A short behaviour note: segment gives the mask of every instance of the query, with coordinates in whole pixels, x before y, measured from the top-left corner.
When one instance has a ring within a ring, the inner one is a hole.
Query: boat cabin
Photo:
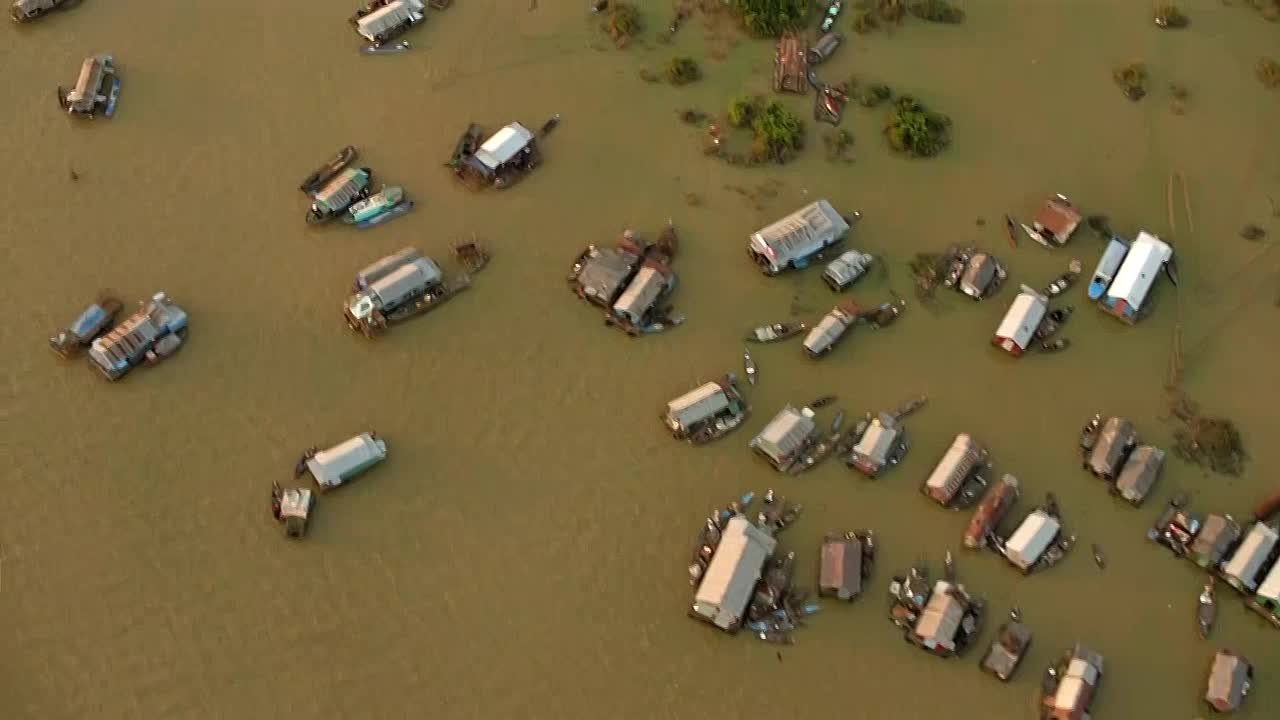
[[[1172,258],[1173,252],[1171,247],[1152,234],[1142,231],[1133,243],[1119,268],[1114,279],[1098,304],[1101,309],[1131,324],[1135,322],[1160,270]]]
[[[958,286],[961,292],[975,300],[981,300],[995,293],[1008,273],[995,257],[987,253],[975,253],[968,261],[958,282]]]
[[[803,342],[804,351],[811,358],[817,359],[829,353],[847,333],[859,316],[859,310],[856,304],[847,300],[839,303],[810,330]]]
[[[304,536],[308,525],[310,512],[314,507],[316,500],[311,490],[306,488],[288,488],[279,492],[279,519],[284,526],[286,535],[293,538],[300,538]]]
[[[613,318],[625,328],[637,330],[650,324],[653,311],[657,309],[660,302],[676,285],[676,276],[666,264],[655,258],[646,260],[613,305],[611,310]]]
[[[746,617],[748,606],[754,595],[756,586],[762,576],[765,564],[773,555],[778,542],[769,533],[751,524],[744,515],[739,514],[729,519],[722,533],[721,538],[697,588],[690,613],[694,617],[714,625],[725,631],[734,632],[740,629]]]
[[[833,32],[828,32],[819,38],[809,49],[807,53],[807,60],[810,65],[815,65],[820,64],[830,57],[840,45],[844,38],[841,34]]]
[[[869,568],[864,565],[864,554],[868,552],[862,540],[853,533],[828,535],[821,546],[818,591],[819,596],[829,596],[848,601],[852,600],[861,593],[864,577]]]
[[[823,276],[824,281],[834,292],[839,292],[849,287],[861,277],[875,263],[872,255],[855,250],[848,250],[828,264]]]
[[[1191,558],[1200,567],[1208,569],[1216,569],[1238,542],[1243,532],[1242,527],[1229,515],[1209,514],[1205,519],[1201,528],[1190,545],[1189,550]]]
[[[1061,522],[1040,508],[1031,512],[1008,539],[1005,545],[1005,557],[1016,567],[1029,574],[1044,555],[1061,531]]]
[[[911,641],[923,648],[943,657],[955,655],[964,648],[972,637],[976,636],[979,630],[978,613],[967,593],[952,583],[945,580],[940,580],[935,583],[932,593],[908,637]]]
[[[68,358],[89,344],[110,326],[123,306],[119,300],[111,297],[104,297],[84,310],[74,322],[49,340],[50,347],[63,358]]]
[[[1032,640],[1032,633],[1026,625],[1015,621],[1001,626],[987,654],[981,662],[981,668],[1003,681],[1008,681],[1016,670]]]
[[[1015,298],[995,333],[991,343],[1017,357],[1024,353],[1032,343],[1036,332],[1047,313],[1048,301],[1046,297],[1028,286],[1022,284],[1020,294]]]
[[[788,471],[801,459],[803,454],[814,442],[819,433],[810,408],[799,409],[786,405],[750,443],[755,452],[766,459],[778,470],[784,472]]]
[[[518,122],[512,122],[501,129],[483,143],[480,147],[468,160],[468,167],[484,181],[493,183],[497,187],[502,187],[513,177],[532,169],[537,163],[539,159],[536,140],[533,132]]]
[[[705,383],[668,403],[663,419],[675,439],[699,442],[700,437],[707,436],[708,441],[732,428],[725,427],[731,421],[736,426],[749,410],[737,389],[734,376],[728,375],[720,381]],[[717,426],[724,427],[724,432],[716,433]]]
[[[1250,690],[1254,671],[1248,660],[1228,650],[1219,650],[1215,654],[1210,670],[1204,699],[1213,709],[1220,713],[1231,713],[1238,709]]]
[[[91,364],[110,380],[116,380],[143,362],[157,362],[176,351],[188,327],[188,314],[163,292],[157,292],[148,303],[109,332],[93,341],[88,353]]]
[[[749,239],[748,253],[766,275],[776,275],[790,268],[803,268],[808,266],[812,258],[825,249],[843,240],[851,228],[849,222],[837,212],[826,199],[821,199],[802,208],[752,234]]]
[[[59,87],[58,92],[61,105],[69,114],[92,115],[99,109],[106,109],[116,76],[112,55],[104,53],[100,53],[88,57],[83,61],[76,84],[69,92]]]
[[[1097,439],[1085,462],[1085,468],[1101,479],[1110,481],[1115,478],[1128,455],[1136,444],[1138,439],[1136,431],[1132,423],[1126,419],[1118,417],[1110,417],[1104,422]]]
[[[971,549],[978,549],[986,546],[989,535],[995,532],[999,524],[1012,507],[1019,495],[1019,480],[1011,474],[1005,474],[1001,481],[988,491],[974,512],[963,538],[964,546]]]
[[[850,454],[846,464],[873,479],[888,466],[896,465],[906,453],[907,441],[904,428],[891,416],[883,413],[872,420]]]
[[[1103,670],[1104,661],[1101,655],[1077,644],[1061,668],[1056,690],[1049,696],[1044,698],[1044,712],[1043,717],[1047,720],[1087,720],[1091,717],[1089,712],[1096,694]]]
[[[1038,236],[1037,240],[1043,244],[1062,246],[1066,244],[1078,227],[1082,219],[1081,213],[1064,195],[1058,194],[1046,201],[1035,217],[1032,228]]]
[[[358,34],[376,45],[386,42],[402,34],[409,28],[425,20],[425,4],[419,0],[391,0],[375,10],[356,19],[355,23]]]
[[[1133,450],[1116,479],[1114,489],[1123,498],[1135,506],[1140,506],[1157,481],[1165,456],[1165,452],[1150,445],[1140,445]]]
[[[322,492],[343,485],[386,458],[387,454],[387,443],[373,432],[365,432],[330,448],[316,452],[305,458],[303,466],[312,476]]]
[[[354,203],[367,195],[372,181],[372,171],[368,168],[360,168],[348,167],[339,172],[314,195],[314,200],[307,217],[308,221],[313,223],[334,217],[344,212]]]
[[[987,457],[987,451],[976,443],[968,433],[959,433],[950,447],[936,466],[921,488],[923,493],[945,507],[950,505],[968,479],[976,472]]]
[[[71,4],[71,0],[13,0],[11,8],[11,17],[14,22],[22,23],[31,21],[65,4]]]
[[[644,248],[637,240],[633,231],[626,230],[615,248],[598,248],[592,245],[579,257],[570,276],[570,283],[576,293],[586,301],[610,309],[632,278],[644,255]]]
[[[1113,236],[1099,261],[1088,290],[1088,298],[1093,301],[1099,300],[1106,292],[1129,250],[1129,244],[1117,236]]]
[[[1243,592],[1252,593],[1258,585],[1261,573],[1272,560],[1272,551],[1276,546],[1278,537],[1276,529],[1262,523],[1255,523],[1246,534],[1244,539],[1231,557],[1221,568],[1221,575],[1231,586]]]

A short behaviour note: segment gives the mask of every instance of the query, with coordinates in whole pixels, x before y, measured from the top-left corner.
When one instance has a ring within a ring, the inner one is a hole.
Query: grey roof
[[[1148,445],[1143,445],[1134,449],[1115,481],[1115,487],[1122,497],[1132,502],[1141,502],[1151,490],[1158,478],[1165,455],[1164,451]]]
[[[776,415],[754,440],[753,444],[776,461],[781,460],[803,447],[816,428],[814,420],[788,404]]]
[[[614,314],[624,316],[633,324],[639,324],[669,286],[669,277],[659,268],[647,262],[636,274],[613,306]]]
[[[855,538],[839,538],[825,541],[821,548],[821,558],[819,578],[819,590],[835,594],[843,599],[850,599],[862,591],[862,567],[863,551],[861,542]]]
[[[1235,654],[1220,650],[1215,655],[1210,671],[1205,700],[1222,713],[1238,708],[1247,692],[1251,668],[1248,662]]]
[[[532,143],[534,136],[530,130],[517,122],[513,122],[500,130],[483,143],[473,157],[490,170],[495,170],[511,160],[520,152]]]
[[[393,305],[400,303],[407,297],[420,293],[426,288],[439,282],[443,276],[442,271],[431,258],[419,257],[401,266],[369,285],[369,291],[375,294],[384,307],[388,309]]]
[[[887,423],[880,418],[875,418],[867,428],[862,437],[852,451],[859,455],[864,456],[876,463],[883,464],[888,461],[888,454],[894,446],[902,431],[902,427],[891,421]]]
[[[1088,466],[1096,474],[1104,476],[1112,476],[1116,473],[1126,445],[1137,440],[1136,432],[1131,422],[1126,419],[1118,417],[1111,417],[1103,424],[1096,443],[1089,456]]]
[[[581,290],[588,298],[605,305],[611,304],[621,291],[639,262],[639,256],[627,251],[616,248],[597,248],[583,262],[583,266],[576,279]]]
[[[981,297],[987,290],[996,275],[997,263],[993,257],[985,253],[978,253],[971,258],[960,280],[960,289],[973,297]]]
[[[696,591],[694,609],[723,629],[729,629],[742,620],[756,585],[762,574],[764,564],[776,549],[776,540],[764,531],[754,526],[742,514],[729,519],[721,539]]]
[[[784,263],[792,259],[805,256],[834,242],[848,232],[849,225],[827,200],[823,199],[810,204],[763,228],[753,235],[753,240],[764,244],[776,253],[780,262]]]

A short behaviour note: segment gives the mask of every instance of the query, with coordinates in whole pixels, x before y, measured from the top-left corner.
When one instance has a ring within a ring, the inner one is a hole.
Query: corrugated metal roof
[[[873,420],[853,450],[854,453],[865,456],[877,463],[882,464],[887,461],[887,455],[893,446],[901,431],[900,426],[883,424],[878,418]]]
[[[757,446],[775,459],[785,456],[800,448],[816,427],[814,421],[793,407],[788,405],[775,416],[756,438]]]
[[[306,465],[318,483],[322,485],[338,485],[349,478],[351,474],[386,458],[386,446],[384,441],[375,438],[369,433],[363,433],[328,449],[317,452],[313,457],[307,460]]]
[[[516,121],[501,129],[482,144],[476,152],[474,157],[491,170],[495,170],[512,159],[532,141],[534,137],[532,132]]]
[[[369,290],[377,296],[379,301],[385,308],[401,302],[408,296],[418,293],[428,286],[438,283],[444,275],[432,259],[422,257],[402,265],[370,285]]]
[[[983,453],[968,433],[959,433],[926,481],[925,485],[930,495],[940,502],[948,502],[959,489],[960,485],[981,459]]]
[[[630,277],[640,258],[636,254],[616,248],[605,248],[594,251],[583,263],[583,267],[578,275],[577,282],[582,292],[589,298],[606,305],[621,291],[623,285]]]
[[[1041,510],[1036,510],[1028,515],[1006,543],[1006,557],[1016,566],[1025,570],[1035,564],[1061,529],[1060,522]]]
[[[963,604],[949,593],[954,585],[944,580],[938,580],[934,589],[913,631],[916,636],[922,640],[940,644],[951,648],[964,615]]]
[[[615,303],[613,309],[615,314],[624,316],[633,324],[641,323],[645,314],[649,311],[667,286],[668,277],[656,267],[645,265],[639,271]]]
[[[1221,571],[1231,584],[1251,590],[1256,586],[1257,577],[1264,561],[1277,542],[1277,531],[1269,526],[1260,522],[1254,524],[1237,550]]]
[[[1158,478],[1165,454],[1163,451],[1151,446],[1145,445],[1137,448],[1132,452],[1115,481],[1116,489],[1124,498],[1133,502],[1141,501],[1148,494]]]
[[[764,564],[776,548],[777,541],[765,532],[754,526],[743,515],[737,515],[728,521],[720,542],[704,574],[695,596],[695,604],[704,604],[717,607],[721,618],[727,613],[741,618],[761,576]],[[717,622],[722,627],[728,626]]]
[[[1123,301],[1135,311],[1140,308],[1152,285],[1160,268],[1173,254],[1172,248],[1152,234],[1142,231],[1132,245],[1108,290],[1106,296],[1108,300]]]
[[[776,265],[784,265],[792,259],[806,256],[842,237],[849,229],[849,225],[827,200],[821,199],[802,208],[754,233],[751,237],[751,243],[760,252],[772,251],[772,256]]]
[[[1021,292],[1014,300],[996,331],[996,337],[1012,340],[1019,347],[1025,349],[1030,343],[1036,330],[1047,312],[1047,298],[1024,285]]]
[[[721,386],[715,382],[708,382],[669,402],[667,406],[667,416],[675,420],[682,428],[688,429],[692,425],[711,417],[729,407],[729,399]]]

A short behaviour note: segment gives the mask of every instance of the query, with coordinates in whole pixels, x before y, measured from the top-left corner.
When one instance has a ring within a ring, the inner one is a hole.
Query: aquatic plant
[[[671,59],[666,69],[667,80],[674,85],[682,85],[699,80],[701,76],[701,71],[697,62],[689,57],[677,57]]]
[[[869,108],[875,107],[892,98],[892,90],[887,85],[879,84],[874,84],[862,88],[857,92],[856,97],[859,103],[863,106]]]
[[[624,2],[613,2],[605,25],[605,29],[612,39],[621,46],[625,45],[628,40],[638,34],[642,28],[642,19],[639,11],[634,5]]]
[[[1154,11],[1154,22],[1159,27],[1167,29],[1178,29],[1186,27],[1189,23],[1189,19],[1181,11],[1176,5],[1168,4],[1157,6]]]
[[[1203,416],[1196,405],[1184,393],[1178,392],[1171,398],[1171,414],[1182,422],[1183,426],[1175,431],[1174,453],[1184,460],[1208,468],[1213,472],[1238,476],[1242,471],[1246,455],[1238,429],[1230,419]]]
[[[809,0],[733,0],[733,7],[740,13],[744,26],[752,33],[761,36],[776,36],[801,24],[806,18],[810,5]]]
[[[753,157],[759,160],[772,160],[779,163],[787,161],[793,153],[803,147],[804,129],[801,119],[775,100],[757,111],[752,122],[755,138],[753,145]]]
[[[951,120],[945,115],[931,111],[911,96],[903,96],[897,100],[885,128],[885,134],[891,147],[900,152],[904,152],[916,157],[930,157],[939,153],[949,145]]]
[[[747,127],[752,123],[761,100],[750,96],[740,96],[730,103],[728,111],[728,121],[732,126],[741,128]]]
[[[1274,60],[1269,58],[1261,58],[1256,67],[1256,72],[1259,79],[1266,87],[1271,88],[1280,87],[1280,64]]]
[[[1146,84],[1148,76],[1144,65],[1138,61],[1116,68],[1113,72],[1113,79],[1121,88],[1125,96],[1129,99],[1135,101],[1142,99],[1146,94]]]
[[[837,161],[842,160],[846,162],[852,162],[852,159],[847,156],[847,150],[854,145],[854,136],[846,130],[839,129],[824,136],[823,141],[826,148],[828,161]]]
[[[908,7],[909,13],[920,19],[932,22],[941,23],[957,24],[963,22],[965,15],[964,11],[958,7],[945,0],[917,0]]]
[[[859,8],[854,11],[852,19],[851,26],[854,32],[860,34],[866,34],[878,28],[879,24],[877,18],[872,9],[868,8]]]

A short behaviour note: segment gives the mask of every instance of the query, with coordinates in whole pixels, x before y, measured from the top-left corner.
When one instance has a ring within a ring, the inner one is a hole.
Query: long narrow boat
[[[381,46],[374,44],[365,45],[360,47],[360,53],[366,55],[382,55],[397,54],[405,52],[411,49],[409,42],[403,40],[394,44]]]
[[[111,86],[104,111],[104,115],[109,118],[113,116],[117,106],[122,84],[119,76],[113,77]]]
[[[1088,289],[1088,298],[1093,301],[1100,299],[1105,293],[1118,269],[1127,255],[1129,248],[1129,244],[1119,237],[1113,235],[1099,261]]]
[[[460,137],[456,144],[452,157],[445,165],[459,171],[465,161],[480,147],[482,132],[482,128],[477,124],[471,123]]]
[[[795,323],[777,323],[758,327],[751,331],[745,338],[747,342],[767,343],[778,342],[793,337],[807,329],[807,324],[803,322]]]
[[[301,191],[307,194],[313,194],[320,189],[330,180],[356,159],[358,153],[355,147],[349,145],[342,149],[324,165],[307,177],[299,187]]]

